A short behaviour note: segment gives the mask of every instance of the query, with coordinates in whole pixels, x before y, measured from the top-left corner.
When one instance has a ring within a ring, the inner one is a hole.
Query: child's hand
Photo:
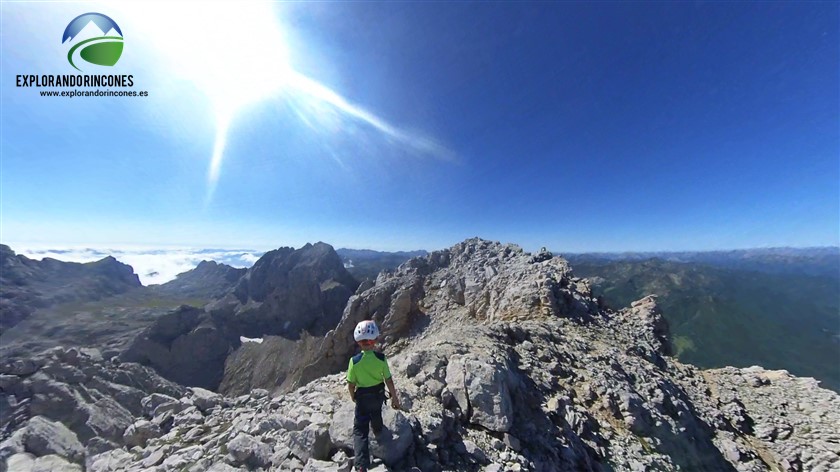
[[[391,397],[391,404],[392,408],[399,410],[401,406],[400,402],[397,396],[396,395]]]

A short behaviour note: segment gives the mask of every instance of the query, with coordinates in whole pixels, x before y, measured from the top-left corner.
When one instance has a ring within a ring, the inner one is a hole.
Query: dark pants
[[[372,392],[370,393],[357,393],[356,397],[354,427],[354,451],[355,455],[354,464],[357,470],[362,468],[366,469],[370,466],[369,449],[369,430],[372,425],[374,434],[378,434],[383,429],[382,410],[382,404],[384,400],[384,392]]]

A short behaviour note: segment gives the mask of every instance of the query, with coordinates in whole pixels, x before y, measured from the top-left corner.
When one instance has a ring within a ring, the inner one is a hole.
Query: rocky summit
[[[272,342],[246,343],[227,362],[225,375],[241,375],[245,366],[272,374],[254,376],[245,392],[235,396],[167,382],[150,369],[87,349],[58,348],[31,359],[6,360],[0,367],[1,418],[0,469],[12,471],[73,470],[104,471],[350,471],[353,413],[342,372],[354,350],[352,329],[359,320],[374,319],[382,330],[381,346],[389,359],[403,410],[384,407],[385,435],[373,441],[374,471],[634,471],[657,470],[714,471],[824,471],[840,469],[840,397],[812,380],[760,368],[701,370],[672,359],[669,329],[652,295],[618,311],[609,310],[592,295],[588,281],[575,277],[568,262],[547,252],[529,254],[518,247],[475,239],[417,258],[358,287],[329,331]],[[265,280],[253,274],[223,306],[230,314],[254,304],[247,300],[270,300],[272,273],[267,269]],[[182,321],[202,316],[183,308]],[[282,304],[270,305],[260,310],[282,310]]]
[[[273,335],[298,338],[303,334],[322,335],[335,326],[347,301],[359,285],[346,270],[332,247],[322,242],[297,249],[283,248],[266,253],[249,269],[243,273],[237,270],[206,263],[175,281],[173,286],[160,288],[188,294],[207,286],[217,290],[232,282],[237,282],[222,297],[203,308],[183,306],[160,317],[130,344],[120,356],[122,361],[152,366],[164,377],[182,384],[217,390],[223,381],[222,390],[229,393],[246,387],[252,374],[223,378],[226,362],[231,352],[240,346],[242,337],[252,338]]]

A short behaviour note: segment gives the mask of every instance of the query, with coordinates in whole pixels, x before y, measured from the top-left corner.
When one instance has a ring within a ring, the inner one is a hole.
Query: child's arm
[[[396,392],[395,387],[393,381],[391,377],[388,377],[385,381],[389,391],[391,400],[391,404],[394,409],[400,409],[400,402]]]
[[[352,401],[355,402],[356,400],[355,396],[356,390],[356,385],[352,383],[348,382],[348,390]]]

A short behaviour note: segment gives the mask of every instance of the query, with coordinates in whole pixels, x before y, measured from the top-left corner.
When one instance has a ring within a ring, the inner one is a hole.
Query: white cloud
[[[246,250],[171,248],[142,248],[138,247],[120,248],[60,247],[22,247],[11,246],[14,251],[29,258],[39,260],[46,257],[68,262],[78,262],[82,263],[96,261],[111,255],[121,262],[132,266],[144,285],[160,284],[173,280],[179,274],[195,268],[202,260],[209,260],[239,268],[249,268],[263,253],[258,251]]]
[[[258,260],[261,255],[261,253],[243,253],[239,255],[239,257],[242,261],[250,263],[250,265],[252,265]]]

